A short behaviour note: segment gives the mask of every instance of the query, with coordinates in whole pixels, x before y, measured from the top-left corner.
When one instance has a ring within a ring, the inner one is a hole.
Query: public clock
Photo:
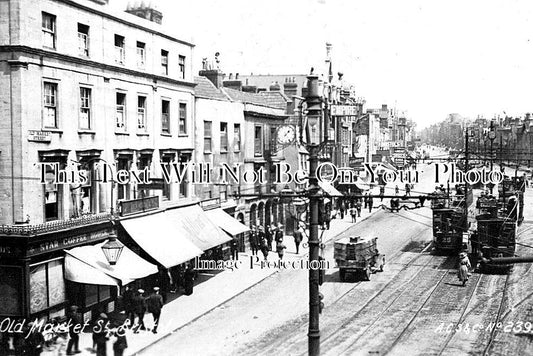
[[[291,144],[296,138],[296,134],[294,126],[290,125],[283,125],[278,128],[276,133],[276,137],[277,143],[282,144]]]

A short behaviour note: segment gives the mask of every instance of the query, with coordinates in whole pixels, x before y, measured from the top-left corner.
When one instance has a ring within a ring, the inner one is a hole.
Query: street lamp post
[[[308,78],[308,92],[306,100],[308,113],[307,117],[309,130],[309,139],[308,143],[309,159],[309,189],[308,193],[310,210],[309,253],[309,266],[314,266],[318,263],[320,244],[318,231],[319,219],[319,205],[321,197],[316,173],[318,166],[318,156],[322,137],[320,128],[320,124],[322,113],[322,107],[318,91],[318,76],[311,74]],[[319,284],[319,269],[309,268],[309,317],[308,340],[308,354],[311,356],[316,356],[320,354],[320,342],[319,319],[320,307]],[[329,129],[326,126],[324,130]]]

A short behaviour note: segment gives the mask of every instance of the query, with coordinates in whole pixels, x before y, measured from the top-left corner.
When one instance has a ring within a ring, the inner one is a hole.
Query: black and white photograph
[[[303,355],[353,356],[521,356],[533,355],[533,5],[527,0],[269,0],[0,0],[0,356],[197,356]]]

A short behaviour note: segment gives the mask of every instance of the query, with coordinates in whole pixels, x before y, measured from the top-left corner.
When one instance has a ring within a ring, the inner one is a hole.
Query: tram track
[[[510,272],[506,277],[505,281],[501,299],[495,321],[495,325],[497,325],[500,318],[501,317],[507,294],[507,288],[511,274]],[[493,327],[491,331],[488,343],[483,352],[482,356],[488,355],[491,348],[493,344],[494,339],[496,335],[497,327]]]
[[[359,310],[345,322],[344,322],[339,326],[328,332],[328,333],[325,337],[321,337],[321,343],[334,336],[341,330],[351,323],[358,315],[359,312],[365,308],[386,291],[391,284],[396,282],[396,277],[400,275],[419,261],[421,257],[426,256],[425,252],[432,246],[429,244],[416,256],[410,260],[399,270],[395,274],[392,279],[385,284],[382,288],[371,296],[365,303],[358,308]],[[290,330],[286,330],[284,334],[289,336],[277,340],[275,343],[270,344],[267,349],[261,350],[260,354],[271,354],[271,351],[279,350],[280,346],[291,344],[291,340],[299,336],[292,336],[299,333],[290,331],[300,330],[308,325],[307,316],[304,316],[297,324],[293,325]],[[340,303],[344,303],[345,299],[354,296],[352,295],[358,287],[369,282],[357,282],[346,291],[338,296],[335,300],[328,304],[327,308],[332,311],[334,307],[339,307]],[[388,260],[387,265],[395,264],[404,252],[398,251],[392,255],[390,260]],[[433,259],[429,259],[427,263],[421,264],[417,274],[431,263]],[[308,352],[302,352],[301,355],[306,355]],[[406,284],[407,283],[403,283],[402,287]],[[295,352],[296,355],[301,353]]]
[[[407,325],[403,328],[401,333],[396,337],[394,342],[384,351],[379,350],[379,353],[383,353],[386,354],[395,347],[399,340],[402,338],[406,331],[417,317],[420,312],[426,305],[428,301],[433,295],[438,286],[442,280],[446,277],[447,273],[442,273],[437,283],[429,292],[422,305],[418,307],[414,315],[410,319]],[[387,307],[363,332],[364,334],[381,319],[385,312],[389,310],[396,301],[407,291],[404,289]],[[350,354],[350,352],[359,340],[356,340],[341,352],[341,354]],[[417,276],[414,276],[413,279],[418,276],[418,273]]]

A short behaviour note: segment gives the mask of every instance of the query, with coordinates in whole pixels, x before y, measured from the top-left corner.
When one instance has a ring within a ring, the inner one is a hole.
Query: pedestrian
[[[406,183],[405,186],[406,197],[408,194],[410,197],[411,193],[410,195],[411,189],[411,187],[409,183]]]
[[[152,331],[155,335],[157,333],[157,329],[159,322],[163,305],[164,305],[162,296],[160,295],[160,291],[159,287],[153,287],[153,293],[146,299],[146,303],[148,312],[152,314],[154,321],[154,326]]]
[[[355,207],[351,207],[350,210],[350,214],[352,219],[352,223],[356,223],[357,218],[356,220],[357,209]]]
[[[114,356],[123,356],[125,350],[128,346],[127,341],[125,330],[119,325],[116,325],[116,329],[115,330],[114,335],[116,339],[113,345]]]
[[[43,335],[39,328],[34,328],[35,325],[34,322],[29,322],[27,328],[23,334],[25,335],[26,341],[25,339],[26,345],[26,351],[25,355],[34,356],[38,356],[42,353],[44,345],[45,340]]]
[[[135,319],[135,315],[133,305],[134,292],[130,286],[126,284],[125,290],[122,295],[123,305],[125,311],[126,317],[129,322],[130,329],[133,325]]]
[[[73,305],[69,308],[69,312],[67,314],[68,322],[69,330],[68,328],[69,339],[66,352],[67,352],[67,355],[73,355],[81,352],[79,348],[79,334],[81,331],[80,329],[82,324],[81,317],[78,312],[78,306]]]
[[[284,236],[283,225],[280,223],[278,223],[278,226],[276,231],[275,238],[276,243],[284,241],[283,240]]]
[[[284,255],[284,251],[286,248],[286,246],[284,245],[282,240],[276,242],[276,250],[278,254],[279,259],[282,260]]]
[[[399,195],[399,188],[397,184],[395,187],[395,195]]]
[[[260,231],[262,231],[266,239],[266,243],[268,247],[269,251],[272,251],[272,247],[273,235],[275,232],[275,226],[273,223],[270,227],[267,223],[265,228],[264,230],[262,226]]]
[[[137,323],[137,327],[135,329],[134,333],[138,333],[139,329],[143,330],[147,330],[146,329],[144,322],[144,316],[146,309],[146,305],[145,300],[143,294],[144,294],[144,290],[142,289],[138,289],[136,294],[133,299],[133,307],[135,315],[138,319]]]
[[[344,216],[346,208],[344,202],[345,201],[341,201],[339,209],[340,215],[342,220],[343,218],[344,220]]]
[[[260,248],[262,253],[264,257],[264,260],[267,261],[268,256],[270,249],[267,245],[267,243],[266,238],[262,238],[260,241]]]
[[[380,197],[382,203],[383,200],[385,191],[385,187],[384,186],[380,186]]]
[[[462,282],[462,286],[465,286],[469,278],[469,270],[471,267],[470,261],[469,261],[467,253],[463,252],[461,252],[459,256],[460,257],[459,266],[458,277],[461,282]]]
[[[364,208],[366,209],[368,206],[368,193],[365,193],[364,198]]]
[[[238,243],[236,238],[234,237],[233,237],[230,243],[231,244],[230,246],[232,258],[234,260],[238,260]]]
[[[294,232],[293,236],[296,248],[296,254],[299,254],[299,247],[301,242],[303,238],[303,234],[301,230],[301,227],[297,227],[299,228],[295,231]]]
[[[257,233],[255,227],[252,226],[251,230],[249,234],[249,241],[252,254],[253,255],[257,255],[258,248],[257,243]]]
[[[362,207],[361,199],[359,198],[356,203],[356,208],[358,217],[361,217],[361,213]]]
[[[98,318],[93,329],[93,340],[96,345],[96,352],[97,356],[107,356],[107,339],[108,341],[107,332],[108,317],[105,313],[101,313]]]
[[[373,199],[370,195],[368,198],[368,203],[369,213],[373,212],[372,211],[373,203]]]
[[[185,295],[191,295],[193,294],[194,282],[194,271],[192,265],[189,263],[186,268],[184,275],[184,281]]]

